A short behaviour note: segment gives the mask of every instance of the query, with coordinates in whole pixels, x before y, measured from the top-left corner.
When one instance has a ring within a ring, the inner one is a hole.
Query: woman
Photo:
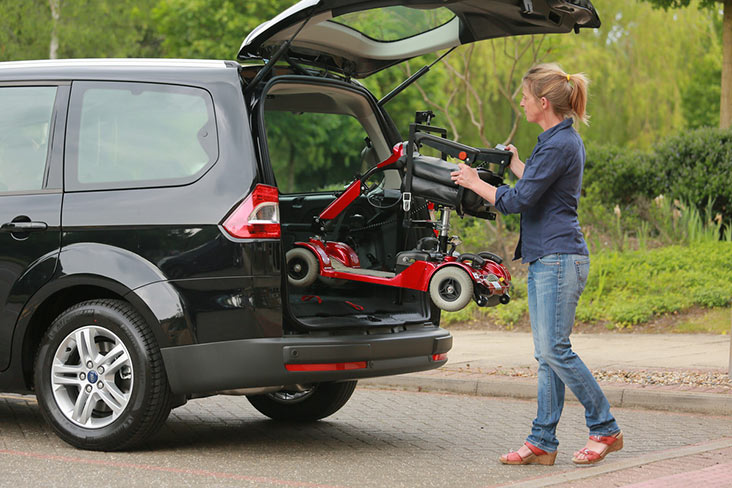
[[[517,451],[501,456],[500,461],[505,464],[554,464],[558,443],[555,433],[564,403],[565,385],[569,387],[585,408],[585,415],[590,437],[584,448],[574,454],[573,463],[590,464],[600,461],[609,453],[623,448],[622,433],[610,412],[609,403],[588,368],[572,350],[569,338],[574,322],[576,306],[586,283],[589,270],[589,252],[579,225],[577,214],[585,155],[583,142],[572,126],[574,120],[587,123],[586,106],[588,81],[583,74],[568,75],[555,64],[533,66],[523,78],[523,97],[521,102],[527,121],[540,125],[544,132],[538,136],[538,142],[525,164],[519,159],[517,149],[510,144],[507,148],[513,153],[509,169],[520,179],[513,189],[506,186],[496,187],[482,181],[474,169],[462,163],[452,175],[453,181],[479,194],[504,214],[521,213],[521,234],[514,258],[529,264],[528,285],[529,311],[538,370],[538,399],[537,415],[525,444]]]

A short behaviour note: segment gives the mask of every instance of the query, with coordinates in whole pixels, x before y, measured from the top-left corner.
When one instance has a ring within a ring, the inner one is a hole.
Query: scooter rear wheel
[[[436,271],[430,282],[429,289],[430,297],[434,304],[442,310],[450,312],[457,311],[467,306],[473,295],[474,288],[472,279],[462,268],[455,266],[446,266]]]
[[[319,263],[317,258],[310,250],[300,247],[296,247],[287,252],[286,256],[288,283],[293,286],[304,288],[309,286],[316,282],[319,272]]]

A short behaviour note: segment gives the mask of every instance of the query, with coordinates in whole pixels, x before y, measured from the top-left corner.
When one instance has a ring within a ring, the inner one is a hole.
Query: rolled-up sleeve
[[[546,191],[566,169],[566,165],[561,148],[555,147],[547,147],[539,150],[532,156],[531,161],[526,164],[523,176],[518,181],[514,187],[502,186],[497,189],[495,208],[503,214],[520,213],[535,205]]]

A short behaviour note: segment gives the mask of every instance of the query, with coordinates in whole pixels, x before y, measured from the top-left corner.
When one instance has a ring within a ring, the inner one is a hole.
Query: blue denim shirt
[[[572,126],[572,119],[567,119],[538,135],[538,142],[525,164],[524,173],[513,188],[502,186],[497,189],[495,206],[502,214],[521,213],[521,236],[513,259],[522,258],[522,262],[529,263],[549,254],[558,253],[590,255],[579,225],[577,214],[585,159],[585,149],[581,138]]]

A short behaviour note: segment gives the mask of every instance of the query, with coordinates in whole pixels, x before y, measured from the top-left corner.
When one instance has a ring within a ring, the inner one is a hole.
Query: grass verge
[[[672,316],[693,308],[710,309],[709,315],[679,322],[673,329],[683,332],[729,333],[730,326],[729,307],[732,300],[732,242],[698,242],[685,246],[670,246],[654,249],[627,251],[602,251],[592,255],[590,275],[577,309],[577,320],[586,323],[603,323],[609,329],[642,327],[646,323],[663,316]],[[515,280],[511,303],[481,310],[473,304],[457,313],[443,313],[442,320],[445,325],[458,323],[490,321],[510,330],[528,314],[525,280]]]

